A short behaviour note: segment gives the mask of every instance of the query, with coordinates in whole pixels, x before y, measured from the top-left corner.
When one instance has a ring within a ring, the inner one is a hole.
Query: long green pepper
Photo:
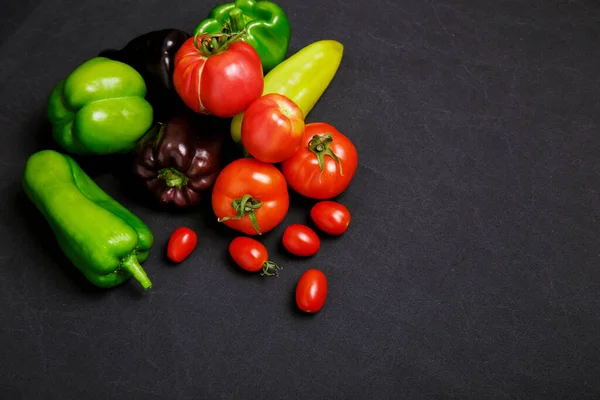
[[[146,260],[154,240],[153,234],[141,220],[103,191],[80,167],[70,156],[51,150],[43,150],[31,155],[27,161],[22,182],[25,193],[41,213],[52,228],[59,246],[72,263],[82,272],[89,281],[101,288],[109,288],[122,284],[132,276],[147,290],[153,285],[140,263]]]

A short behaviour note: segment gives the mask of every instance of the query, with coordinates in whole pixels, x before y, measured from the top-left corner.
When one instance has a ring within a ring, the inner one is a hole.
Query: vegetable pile
[[[240,0],[216,6],[191,34],[175,28],[149,32],[132,39],[120,49],[106,49],[85,60],[55,85],[48,98],[47,111],[53,138],[62,151],[45,149],[28,157],[22,181],[24,191],[54,231],[58,246],[78,270],[97,287],[112,288],[134,277],[145,290],[153,286],[142,266],[155,242],[152,233],[146,224],[102,190],[76,162],[76,157],[95,157],[120,154],[130,158],[133,174],[160,206],[187,209],[209,203],[218,222],[239,233],[229,244],[229,256],[241,269],[266,276],[279,276],[282,267],[269,258],[269,251],[258,239],[284,222],[290,207],[290,190],[315,201],[308,214],[316,229],[303,224],[289,224],[280,239],[285,250],[298,257],[312,257],[320,251],[322,235],[343,235],[350,225],[350,210],[333,199],[346,190],[354,178],[359,157],[352,141],[328,122],[306,123],[306,119],[336,75],[342,59],[344,45],[334,40],[315,41],[287,58],[291,34],[290,21],[281,7],[270,1]],[[318,312],[324,305],[328,290],[326,274],[315,268],[304,272],[296,285],[297,308],[308,313]],[[166,246],[167,258],[176,263],[183,263],[198,246],[198,237],[192,229],[183,226],[173,231]],[[239,152],[233,161],[226,162],[223,153],[227,136],[204,123],[206,118],[230,119],[230,138]]]

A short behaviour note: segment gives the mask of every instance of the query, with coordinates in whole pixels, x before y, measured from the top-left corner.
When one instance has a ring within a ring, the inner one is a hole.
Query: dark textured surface
[[[345,54],[337,77],[307,120],[329,122],[353,139],[360,153],[360,166],[352,186],[339,198],[354,212],[350,231],[338,240],[324,240],[321,252],[311,260],[294,260],[276,249],[285,225],[305,220],[309,203],[297,199],[284,225],[264,238],[274,259],[285,266],[279,280],[241,274],[229,261],[225,249],[234,232],[218,227],[209,212],[171,213],[158,211],[124,179],[120,160],[98,159],[98,166],[82,165],[107,192],[144,219],[156,234],[155,249],[145,266],[156,287],[141,297],[134,282],[112,291],[94,290],[66,263],[42,218],[21,193],[19,182],[27,155],[52,145],[44,115],[47,95],[55,83],[83,61],[104,48],[122,46],[133,37],[150,30],[174,27],[191,31],[215,4],[207,1],[13,1],[1,11],[0,67],[1,179],[0,360],[0,397],[8,399],[96,399],[301,398],[345,399],[420,398],[501,399],[600,398],[600,339],[599,288],[600,95],[600,4],[594,1],[420,0],[383,1],[282,1],[294,29],[290,54],[317,39],[337,39],[345,44]],[[312,317],[301,316],[293,307],[293,291],[300,274],[309,267],[320,267],[329,277],[330,293],[322,313]],[[199,248],[187,262],[175,267],[164,261],[164,247],[171,231],[183,223],[200,234]]]

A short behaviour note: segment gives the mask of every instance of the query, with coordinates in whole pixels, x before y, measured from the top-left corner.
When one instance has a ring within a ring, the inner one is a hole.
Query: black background
[[[67,264],[44,221],[19,189],[25,160],[34,151],[54,146],[45,117],[46,98],[56,82],[104,48],[121,46],[135,36],[151,30],[173,27],[191,31],[217,3],[205,0],[139,1],[9,1],[0,12],[1,227],[0,312],[0,397],[8,399],[56,399],[319,398],[328,399],[435,398],[488,399],[599,398],[599,221],[600,4],[593,1],[440,0],[302,1],[280,0],[294,27],[289,55],[318,39],[336,39],[346,46],[338,74],[307,120],[329,122],[352,139],[359,151],[360,165],[352,185],[339,198],[354,214],[348,233],[337,239],[323,239],[321,252],[311,259],[292,259],[279,249],[281,234],[289,222],[305,222],[310,202],[293,196],[293,207],[283,225],[262,239],[284,270],[277,280],[242,273],[227,259],[227,244],[236,233],[216,225],[209,209],[183,213],[159,211],[145,194],[132,189],[122,160],[106,157],[82,164],[101,187],[148,223],[157,238],[152,255],[144,265],[156,286],[143,296],[134,281],[111,291],[96,290]],[[329,296],[321,313],[307,317],[294,310],[293,291],[303,270],[320,267],[329,278]],[[199,233],[201,242],[192,257],[178,267],[166,263],[163,250],[171,231],[185,224]]]

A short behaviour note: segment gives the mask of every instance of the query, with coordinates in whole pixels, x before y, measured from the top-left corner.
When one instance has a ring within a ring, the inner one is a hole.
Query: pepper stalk
[[[132,274],[134,278],[138,281],[145,290],[152,288],[152,283],[144,270],[138,261],[136,252],[132,252],[121,260],[119,267],[119,269],[124,270]]]

